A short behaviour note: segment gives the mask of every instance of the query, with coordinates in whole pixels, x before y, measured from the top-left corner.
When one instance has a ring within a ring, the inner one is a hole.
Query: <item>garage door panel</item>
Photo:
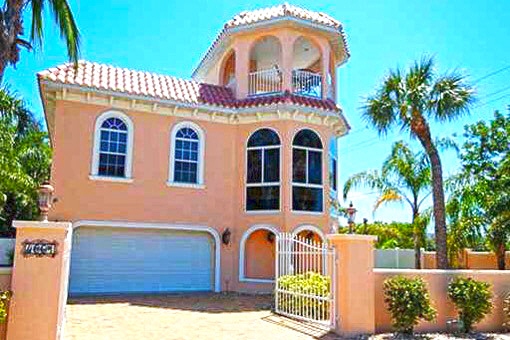
[[[79,227],[74,234],[71,262],[70,294],[97,293],[136,292],[206,291],[212,290],[213,261],[212,260],[213,246],[211,238],[207,233],[160,230],[143,230]]]

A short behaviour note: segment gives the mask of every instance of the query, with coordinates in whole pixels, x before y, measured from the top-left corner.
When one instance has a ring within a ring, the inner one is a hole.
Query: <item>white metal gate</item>
[[[288,233],[278,233],[276,247],[275,312],[296,319],[313,322],[334,328],[336,320],[335,301],[335,269],[336,251],[326,243],[316,242],[308,238],[304,238]]]

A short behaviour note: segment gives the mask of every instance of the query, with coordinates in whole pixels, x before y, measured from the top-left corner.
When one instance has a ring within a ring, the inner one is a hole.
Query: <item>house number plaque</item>
[[[23,256],[28,257],[34,256],[35,257],[54,257],[57,253],[57,247],[58,243],[55,241],[39,240],[35,240],[31,241],[25,240],[22,244],[22,250]]]

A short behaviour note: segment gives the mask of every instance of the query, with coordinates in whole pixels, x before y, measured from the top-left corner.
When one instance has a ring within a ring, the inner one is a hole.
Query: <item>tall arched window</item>
[[[280,210],[280,139],[276,132],[267,128],[263,128],[253,133],[250,137],[247,144],[246,207],[246,211],[257,211]]]
[[[203,168],[204,140],[202,131],[197,125],[190,122],[182,122],[173,127],[172,136],[169,178],[169,184],[198,185],[203,184]]]
[[[318,135],[310,129],[303,129],[296,134],[293,140],[293,162],[292,185],[292,207],[293,211],[323,212],[323,191],[322,168],[322,153],[323,145]]]
[[[112,111],[100,115],[96,121],[94,144],[92,171],[91,171],[93,178],[110,178],[114,179],[131,178],[131,166],[133,133],[133,128],[131,120],[123,113]]]

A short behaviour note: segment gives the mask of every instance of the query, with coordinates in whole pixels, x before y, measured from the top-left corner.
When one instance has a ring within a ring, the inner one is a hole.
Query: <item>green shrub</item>
[[[492,309],[491,298],[492,300],[491,285],[488,283],[475,280],[471,278],[466,278],[458,277],[451,281],[448,287],[448,296],[452,301],[454,303],[459,314],[459,318],[464,331],[467,332],[471,331],[474,324],[482,320]]]
[[[293,314],[297,314],[304,317],[313,317],[319,320],[328,320],[330,317],[330,303],[327,298],[330,296],[331,281],[329,277],[313,272],[307,272],[303,274],[281,276],[278,280],[278,293],[279,306],[282,311]]]
[[[9,291],[1,291],[0,294],[0,323],[4,323],[5,322],[7,318],[8,304],[12,295],[13,294]]]
[[[395,276],[384,281],[384,288],[385,302],[393,320],[393,326],[398,333],[412,333],[415,326],[422,320],[433,321],[436,316],[436,311],[431,305],[429,295],[424,280],[420,278],[408,278],[400,276]]]
[[[503,303],[503,309],[505,320],[504,324],[502,325],[508,330],[510,330],[510,291],[506,296]]]

